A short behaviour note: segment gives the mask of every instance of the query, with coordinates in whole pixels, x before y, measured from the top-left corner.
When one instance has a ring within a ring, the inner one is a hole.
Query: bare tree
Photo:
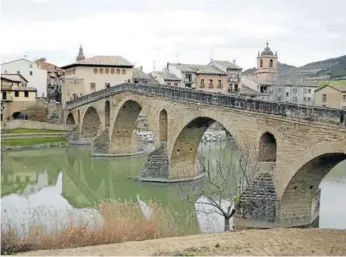
[[[224,231],[230,231],[230,220],[237,211],[237,206],[241,196],[244,192],[249,184],[253,181],[257,167],[257,153],[255,146],[251,147],[245,145],[239,146],[232,136],[228,136],[225,141],[216,143],[216,149],[209,150],[203,153],[199,152],[197,157],[199,172],[206,174],[203,178],[187,186],[180,183],[180,187],[185,196],[186,200],[190,203],[195,204],[208,205],[214,208],[210,211],[204,212],[205,214],[216,213],[224,217]],[[201,198],[206,199],[201,201]]]

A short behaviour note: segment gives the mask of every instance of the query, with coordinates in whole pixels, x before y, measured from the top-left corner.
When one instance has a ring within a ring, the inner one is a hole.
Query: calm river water
[[[65,222],[67,215],[73,213],[73,216],[87,219],[95,215],[96,210],[91,208],[84,208],[106,199],[117,199],[137,201],[144,203],[154,199],[163,205],[182,213],[188,211],[194,212],[197,207],[182,201],[181,189],[175,184],[140,183],[131,181],[127,176],[136,176],[139,172],[141,164],[144,160],[145,156],[113,158],[91,158],[89,147],[76,147],[72,146],[65,148],[19,151],[21,152],[4,152],[4,169],[1,175],[1,197],[2,223],[10,224],[22,230],[26,229],[29,223],[41,223],[48,224],[52,222]],[[320,227],[346,229],[346,162],[343,162],[333,169],[325,178],[321,184]],[[223,227],[223,217],[207,217],[197,213],[196,225],[200,227],[201,231],[221,231]]]

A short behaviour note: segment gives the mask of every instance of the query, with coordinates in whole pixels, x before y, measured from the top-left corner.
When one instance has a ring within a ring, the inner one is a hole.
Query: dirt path
[[[22,255],[40,256],[73,255],[77,256],[90,255],[100,256],[119,255],[133,256],[138,255],[195,255],[282,255],[346,255],[346,230],[314,229],[275,229],[271,230],[250,230],[233,233],[217,233],[159,239],[136,242],[128,242],[117,244],[96,246],[68,249],[41,251],[23,253]]]

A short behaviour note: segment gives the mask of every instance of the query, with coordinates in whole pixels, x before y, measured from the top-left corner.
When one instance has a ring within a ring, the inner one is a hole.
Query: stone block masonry
[[[270,102],[240,97],[209,93],[188,89],[151,85],[123,84],[83,96],[66,104],[68,110],[80,126],[82,132],[92,130],[94,135],[90,138],[94,148],[100,151],[107,151],[107,146],[100,141],[109,142],[108,154],[134,154],[138,146],[134,140],[136,132],[139,112],[147,117],[148,130],[153,133],[156,149],[148,158],[140,175],[141,179],[148,179],[178,181],[190,180],[198,177],[196,157],[197,149],[205,130],[217,122],[230,134],[239,145],[251,148],[251,164],[258,158],[263,164],[258,172],[260,188],[244,194],[243,198],[257,208],[252,210],[246,207],[245,217],[255,220],[261,218],[259,213],[268,210],[263,218],[267,223],[276,219],[276,223],[283,221],[292,225],[310,220],[311,216],[311,204],[313,192],[326,174],[338,163],[346,159],[346,110]],[[109,134],[105,130],[105,124],[109,124]],[[110,112],[105,112],[106,106],[110,106]],[[165,151],[161,148],[164,141],[166,145]],[[325,167],[317,174],[319,167]],[[268,173],[272,177],[270,183]],[[259,176],[264,172],[268,174]]]

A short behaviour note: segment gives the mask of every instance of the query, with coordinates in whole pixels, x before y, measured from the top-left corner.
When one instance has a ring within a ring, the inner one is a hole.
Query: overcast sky
[[[346,20],[345,16],[346,0],[244,0],[240,1],[228,0],[1,0],[1,29],[0,52],[3,62],[26,55],[31,60],[41,57],[46,57],[48,61],[60,66],[73,62],[78,52],[79,45],[83,44],[85,57],[90,57],[94,55],[121,55],[137,66],[142,65],[147,73],[153,70],[153,61],[158,71],[168,62],[174,62],[208,64],[210,57],[214,59],[231,60],[236,59],[238,65],[245,69],[255,66],[257,53],[265,47],[267,39],[272,50],[278,52],[280,62],[298,66],[314,61],[335,57],[346,54]]]

